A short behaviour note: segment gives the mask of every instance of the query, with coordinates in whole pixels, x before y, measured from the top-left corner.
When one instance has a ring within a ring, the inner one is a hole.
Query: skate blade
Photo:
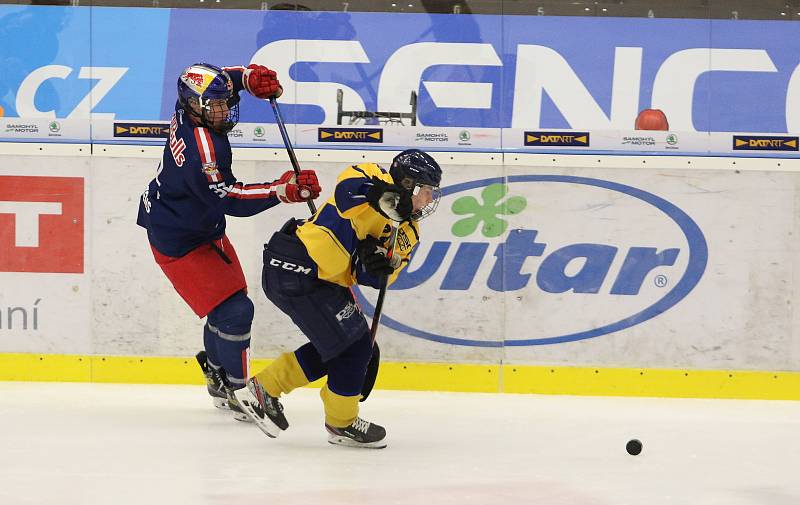
[[[214,406],[219,409],[230,412],[236,421],[251,423],[253,421],[249,415],[238,410],[232,409],[227,399],[220,398],[214,397],[213,402]]]
[[[266,416],[262,418],[255,413],[249,405],[241,407],[246,411],[243,415],[248,416],[248,421],[255,423],[260,430],[270,438],[277,438],[282,430]]]
[[[216,408],[226,410],[230,410],[230,407],[226,398],[212,397],[213,404]]]
[[[329,435],[328,442],[334,445],[339,445],[349,447],[373,449],[382,449],[387,447],[387,444],[385,440],[381,440],[368,443],[360,443],[346,437],[333,435]]]
[[[244,413],[240,412],[232,411],[234,419],[240,422],[249,423],[253,423],[253,422],[252,418],[248,415]]]
[[[253,417],[252,420],[260,430],[270,438],[277,438],[282,430],[268,419],[261,419]]]

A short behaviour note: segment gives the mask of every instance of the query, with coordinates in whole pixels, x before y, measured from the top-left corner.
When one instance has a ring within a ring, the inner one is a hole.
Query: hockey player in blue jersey
[[[217,407],[230,409],[238,420],[255,422],[262,431],[267,405],[248,388],[250,331],[255,309],[247,294],[247,286],[236,252],[226,236],[226,215],[241,217],[252,216],[281,203],[303,202],[319,197],[320,187],[314,170],[302,170],[297,177],[291,169],[272,182],[247,184],[237,181],[231,170],[232,154],[227,134],[238,121],[239,93],[244,90],[261,99],[281,96],[282,89],[274,71],[260,65],[221,68],[200,62],[190,66],[181,73],[177,83],[178,97],[162,159],[155,177],[141,197],[137,223],[147,229],[147,236],[156,261],[181,296],[199,317],[208,317],[204,326],[204,350],[198,354],[197,359],[207,379],[208,391]]]

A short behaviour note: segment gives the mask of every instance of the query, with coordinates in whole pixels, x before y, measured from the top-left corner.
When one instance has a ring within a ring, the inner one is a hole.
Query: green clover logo
[[[499,183],[488,186],[480,193],[484,203],[480,204],[473,196],[462,197],[454,201],[452,208],[453,213],[459,215],[472,215],[453,223],[452,232],[455,236],[464,237],[475,232],[479,224],[483,221],[482,234],[486,237],[497,237],[502,235],[508,227],[508,221],[496,216],[501,215],[513,215],[519,213],[526,208],[527,202],[523,197],[513,196],[501,202],[508,193],[508,185]]]

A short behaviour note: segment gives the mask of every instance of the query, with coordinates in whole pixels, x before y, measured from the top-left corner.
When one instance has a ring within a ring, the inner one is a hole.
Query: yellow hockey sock
[[[360,395],[350,396],[341,396],[331,391],[326,384],[321,388],[320,395],[324,404],[325,416],[325,421],[328,425],[339,428],[343,428],[352,424],[358,415]]]
[[[263,370],[256,374],[256,377],[268,394],[274,397],[280,397],[281,393],[286,394],[299,387],[305,386],[310,382],[303,371],[293,351],[288,353],[282,353],[279,357]]]

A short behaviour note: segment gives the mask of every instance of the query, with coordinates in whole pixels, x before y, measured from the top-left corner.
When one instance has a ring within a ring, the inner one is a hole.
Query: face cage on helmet
[[[441,191],[439,187],[434,187],[432,191],[432,201],[423,208],[413,212],[411,216],[412,220],[419,221],[429,216],[434,213],[438,206],[441,198]]]
[[[206,126],[222,134],[226,134],[232,130],[239,121],[239,96],[235,94],[226,101],[227,108],[229,109],[227,115],[222,122],[220,126],[214,127],[211,119],[208,115],[210,112],[211,99],[198,98],[198,102],[201,112],[200,118],[202,123]]]

